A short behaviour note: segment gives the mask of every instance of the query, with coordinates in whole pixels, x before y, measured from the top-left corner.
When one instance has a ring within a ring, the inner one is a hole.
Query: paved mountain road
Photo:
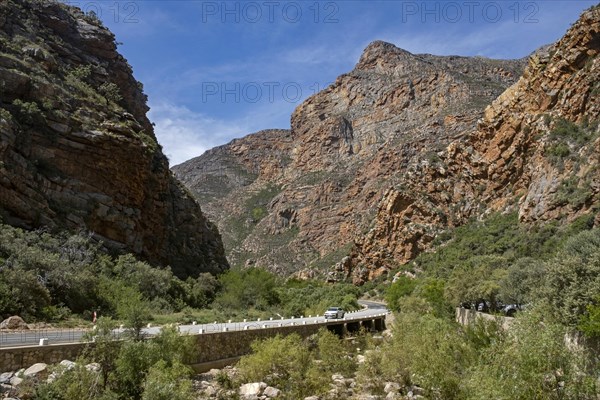
[[[311,317],[274,319],[257,321],[225,322],[220,322],[209,324],[187,325],[179,325],[180,333],[198,334],[202,329],[202,333],[209,333],[250,329],[266,329],[270,327],[316,324],[323,324],[342,320],[327,320],[322,316],[315,316]],[[14,332],[0,332],[0,348],[38,345],[42,338],[47,339],[49,344],[75,343],[80,342],[88,330],[74,330],[38,330]],[[360,310],[346,313],[344,320],[349,321],[384,315],[388,312],[384,304],[372,301],[360,300],[359,302],[364,308]],[[159,333],[161,327],[144,328],[144,334],[152,336]],[[125,331],[121,329],[116,329],[114,333],[117,338]]]

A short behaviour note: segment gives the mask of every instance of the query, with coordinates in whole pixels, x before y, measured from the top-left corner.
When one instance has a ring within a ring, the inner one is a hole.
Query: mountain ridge
[[[496,97],[521,74],[524,60],[505,61],[451,56],[414,55],[384,42],[376,41],[367,46],[355,68],[337,78],[333,84],[304,101],[291,115],[291,130],[265,131],[239,139],[220,147],[217,153],[223,152],[228,154],[221,161],[211,152],[174,167],[173,171],[203,202],[205,211],[217,224],[223,235],[230,262],[234,265],[261,265],[285,275],[295,274],[304,277],[326,274],[325,270],[348,254],[356,238],[368,231],[376,213],[376,209],[386,190],[384,186],[399,179],[396,174],[420,158],[436,158],[443,145],[475,124],[485,105]],[[235,163],[238,176],[235,191],[219,192],[226,181],[230,183],[232,170],[214,167],[230,162]],[[200,183],[213,181],[213,191]],[[393,165],[398,156],[402,159],[399,165]]]
[[[118,53],[114,35],[92,14],[84,14],[80,9],[55,2],[35,2],[27,0],[10,0],[0,5],[0,122],[0,185],[2,189],[0,200],[0,215],[5,223],[29,229],[44,227],[51,229],[88,230],[109,249],[120,252],[129,250],[156,265],[170,265],[175,273],[183,277],[207,271],[216,273],[228,268],[218,231],[203,215],[198,204],[171,174],[167,160],[155,138],[152,125],[146,116],[148,109],[142,86],[134,77],[127,61]]]

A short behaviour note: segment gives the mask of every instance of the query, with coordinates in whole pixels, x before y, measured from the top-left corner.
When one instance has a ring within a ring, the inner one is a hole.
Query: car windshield
[[[336,307],[332,307],[327,310],[329,311],[336,311],[339,309]]]

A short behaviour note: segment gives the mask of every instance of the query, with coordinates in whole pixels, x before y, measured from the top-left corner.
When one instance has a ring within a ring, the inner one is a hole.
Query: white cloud
[[[212,118],[193,111],[183,106],[179,106],[168,103],[161,103],[152,106],[149,117],[155,124],[155,133],[159,143],[163,146],[164,152],[170,160],[171,167],[192,158],[200,155],[209,149],[227,142],[232,138],[248,134],[248,127],[242,126],[235,122],[228,122]]]
[[[289,117],[295,105],[282,101],[272,103],[260,104],[249,113],[236,119],[228,120],[216,119],[194,111],[186,107],[166,102],[152,105],[149,117],[155,124],[155,133],[158,141],[163,147],[163,151],[170,161],[170,165],[173,166],[200,155],[211,148],[228,143],[232,140],[263,129],[280,128],[289,128]]]

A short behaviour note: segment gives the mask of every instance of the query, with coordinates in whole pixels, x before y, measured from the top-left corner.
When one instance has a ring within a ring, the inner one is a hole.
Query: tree
[[[507,269],[507,273],[500,283],[499,296],[504,303],[524,304],[531,303],[535,297],[535,291],[539,288],[540,282],[543,282],[546,270],[544,262],[527,257],[518,260]]]
[[[562,323],[574,327],[578,325],[580,320],[588,312],[587,307],[593,304],[600,295],[600,228],[595,230],[582,232],[568,240],[563,248],[556,257],[548,262],[545,284],[540,294],[541,298],[549,303],[552,311]]]
[[[252,344],[252,354],[243,357],[238,364],[238,368],[243,379],[247,382],[264,381],[288,394],[292,398],[302,398],[310,393],[310,389],[307,384],[306,377],[310,364],[311,356],[299,335],[293,334],[283,337],[279,335],[262,341],[257,341]]]
[[[143,385],[142,400],[192,400],[196,398],[192,389],[192,383],[189,378],[191,369],[178,362],[172,365],[168,365],[165,361],[160,360],[149,369],[148,373]]]
[[[388,307],[392,310],[397,312],[401,311],[400,306],[400,299],[404,297],[412,294],[417,285],[417,283],[415,279],[405,276],[399,276],[393,284],[389,286],[386,292],[385,297]]]
[[[507,260],[503,257],[492,255],[486,255],[484,256],[477,256],[469,258],[461,267],[454,270],[451,275],[446,286],[445,295],[452,304],[457,305],[465,301],[472,301],[480,299],[486,300],[492,307],[495,306],[500,290],[500,282],[504,279],[506,272]]]

